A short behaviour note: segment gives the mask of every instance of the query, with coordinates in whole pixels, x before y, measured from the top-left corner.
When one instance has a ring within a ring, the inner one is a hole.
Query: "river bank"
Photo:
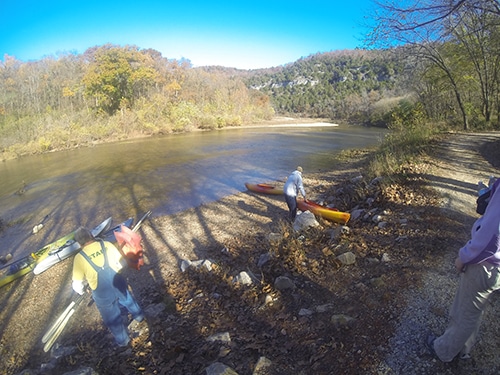
[[[434,148],[436,153],[419,164],[408,166],[409,180],[404,186],[394,184],[371,191],[367,185],[353,194],[352,180],[361,174],[369,152],[361,152],[348,160],[338,162],[333,170],[312,175],[304,171],[304,181],[310,199],[325,200],[342,198],[347,206],[373,198],[371,209],[385,217],[386,227],[381,227],[370,220],[354,220],[348,223],[349,233],[337,238],[331,237],[340,225],[323,221],[320,228],[301,234],[294,233],[286,221],[287,210],[284,199],[245,192],[173,215],[152,218],[142,229],[146,251],[146,266],[139,271],[128,270],[126,274],[137,298],[148,313],[149,336],[135,338],[127,352],[116,353],[94,305],[82,305],[60,340],[60,351],[51,355],[42,352],[40,340],[45,328],[67,304],[71,296],[70,277],[71,262],[67,260],[36,277],[28,276],[0,290],[0,301],[4,307],[0,314],[0,348],[2,373],[14,374],[28,367],[44,373],[59,374],[86,366],[94,369],[100,374],[115,373],[176,374],[201,373],[212,363],[221,362],[242,374],[251,374],[260,358],[270,360],[269,374],[309,373],[328,374],[333,370],[346,374],[400,373],[442,374],[497,373],[500,367],[494,354],[498,328],[493,316],[488,316],[473,361],[441,365],[426,354],[422,342],[427,330],[443,330],[446,323],[446,313],[456,286],[451,260],[459,246],[466,240],[471,223],[477,216],[474,211],[476,181],[500,173],[494,162],[499,160],[498,147],[490,147],[490,156],[479,152],[492,144],[498,146],[498,135],[452,135]],[[212,260],[211,271],[180,271],[181,260]],[[234,275],[249,269],[259,281],[249,288],[233,284]],[[293,280],[295,289],[277,290],[273,281],[280,275]],[[347,251],[356,254],[356,264],[346,266],[337,263],[336,256]],[[274,254],[273,262],[261,268],[256,266],[262,254]],[[231,342],[207,341],[211,335],[228,332]],[[276,245],[269,241],[269,233],[279,234],[281,239]]]
[[[30,149],[24,145],[13,145],[8,149],[0,150],[0,161],[4,162],[10,160],[17,159],[25,156],[34,155],[38,155],[46,153],[51,153],[90,147],[94,147],[101,144],[111,143],[149,138],[154,138],[159,136],[163,136],[166,134],[147,134],[135,132],[130,132],[126,134],[120,134],[118,138],[113,132],[108,136],[90,137],[84,141],[76,142],[69,142],[62,147],[57,147],[53,146],[40,148],[40,144],[47,140],[41,139],[31,143],[32,148]],[[256,127],[275,127],[288,126],[292,127],[309,126],[337,126],[337,124],[332,124],[329,119],[296,118],[277,116],[270,120],[263,121],[258,123],[213,129],[192,128],[189,132],[193,133],[221,131],[221,130],[240,129]],[[182,134],[187,132],[176,132],[171,134]]]

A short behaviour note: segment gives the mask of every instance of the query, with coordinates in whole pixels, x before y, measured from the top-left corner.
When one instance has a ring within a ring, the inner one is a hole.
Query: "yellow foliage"
[[[40,137],[38,141],[39,146],[41,151],[43,152],[48,151],[51,149],[51,142],[44,137]]]
[[[62,90],[62,93],[63,97],[73,97],[75,96],[75,92],[68,87],[64,87]]]

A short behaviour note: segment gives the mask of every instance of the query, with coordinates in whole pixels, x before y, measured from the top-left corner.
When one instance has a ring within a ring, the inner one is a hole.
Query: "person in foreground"
[[[284,186],[284,193],[286,202],[289,209],[290,217],[291,220],[294,221],[297,213],[297,197],[299,190],[302,195],[305,201],[306,197],[305,191],[303,186],[302,175],[303,167],[298,166],[295,171],[290,174]]]
[[[426,343],[431,353],[444,362],[451,362],[457,355],[462,359],[468,359],[472,348],[475,343],[483,314],[487,306],[488,300],[494,291],[500,289],[500,178],[491,186],[491,197],[483,216],[476,220],[471,231],[471,238],[459,251],[455,263],[456,268],[460,275],[460,279],[458,289],[450,309],[448,327],[440,337],[428,336]]]
[[[72,286],[74,291],[81,295],[85,292],[86,281],[92,291],[92,296],[104,322],[113,335],[118,346],[123,347],[127,346],[130,340],[128,331],[121,316],[120,305],[127,309],[137,323],[144,321],[144,313],[130,292],[126,280],[119,272],[123,267],[121,262],[122,258],[120,251],[110,242],[95,239],[87,228],[79,227],[75,233],[75,239],[83,249],[75,256],[73,265]]]

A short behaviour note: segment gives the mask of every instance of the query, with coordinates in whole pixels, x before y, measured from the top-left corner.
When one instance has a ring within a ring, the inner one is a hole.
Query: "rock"
[[[166,305],[163,303],[156,303],[158,304],[153,304],[146,307],[144,310],[147,316],[156,317],[162,312],[166,309]]]
[[[252,375],[265,375],[267,374],[267,370],[272,364],[271,360],[263,356],[259,358]]]
[[[270,253],[266,253],[261,255],[260,256],[258,260],[257,265],[260,269],[261,268],[272,259],[272,255]]]
[[[0,256],[0,263],[3,264],[7,263],[8,262],[12,259],[12,255],[10,253],[5,256]]]
[[[247,272],[243,271],[242,271],[235,277],[233,281],[236,283],[238,283],[244,285],[252,285],[252,279],[250,275]]]
[[[204,267],[209,271],[213,270],[212,269],[212,262],[208,260],[201,260],[193,261],[187,260],[183,260],[181,261],[181,265],[180,267],[182,272],[185,272],[188,268],[192,267],[198,269],[202,267]]]
[[[134,319],[128,326],[128,330],[132,338],[133,337],[137,337],[149,334],[149,328],[146,319],[145,319],[140,322],[138,322]]]
[[[43,224],[39,224],[35,226],[34,226],[32,230],[32,233],[35,234],[39,232],[43,227]]]
[[[222,332],[224,333],[219,333],[209,336],[206,340],[210,342],[213,342],[217,341],[225,343],[230,343],[231,341],[230,333],[228,332]]]
[[[278,276],[275,281],[274,286],[277,289],[281,291],[295,288],[295,285],[292,280],[285,276]]]
[[[365,257],[366,262],[370,265],[380,264],[380,260],[376,258],[371,257],[367,257],[366,259]]]
[[[238,375],[238,374],[235,370],[230,367],[219,362],[215,362],[206,368],[206,375]]]
[[[351,210],[351,215],[350,220],[353,221],[362,216],[365,211],[364,209],[356,209],[352,211]]]
[[[379,278],[374,278],[370,280],[371,285],[376,288],[386,287],[385,286],[386,284],[382,277],[377,277]]]
[[[337,239],[340,235],[345,234],[349,234],[350,232],[350,228],[347,226],[343,225],[338,227],[337,227],[333,230],[331,234],[331,238],[332,240]]]
[[[298,314],[300,316],[309,316],[313,315],[314,312],[312,310],[304,308],[301,308]]]
[[[312,227],[316,227],[320,225],[316,219],[314,215],[314,214],[309,211],[306,211],[297,216],[293,224],[293,229],[298,232],[300,232]]]
[[[356,259],[356,257],[354,253],[350,252],[345,252],[347,253],[340,254],[337,258],[342,264],[346,265],[350,265],[355,263]]]

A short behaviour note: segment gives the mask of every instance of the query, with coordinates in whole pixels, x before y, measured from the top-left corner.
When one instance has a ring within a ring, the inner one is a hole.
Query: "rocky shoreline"
[[[365,154],[335,166],[335,171],[313,175],[303,173],[308,197],[361,213],[344,226],[319,220],[319,226],[297,233],[286,220],[286,205],[281,197],[242,193],[174,215],[151,219],[143,227],[147,265],[139,271],[128,270],[126,274],[136,296],[147,312],[148,334],[135,336],[129,349],[117,353],[93,305],[88,303],[79,308],[53,353],[43,353],[39,340],[45,328],[72,297],[69,282],[70,262],[66,261],[34,278],[30,276],[0,291],[0,301],[4,307],[0,314],[2,373],[11,374],[27,369],[33,374],[62,374],[77,370],[82,374],[162,374],[236,373],[241,374],[378,374],[494,374],[500,369],[495,353],[498,327],[491,313],[486,318],[489,331],[483,332],[472,361],[462,361],[446,365],[434,361],[424,350],[422,339],[431,330],[437,333],[446,326],[447,312],[457,281],[452,272],[452,259],[463,242],[474,218],[474,197],[477,180],[500,172],[480,151],[485,143],[498,142],[499,134],[479,136],[460,134],[452,135],[436,148],[436,154],[422,164],[410,166],[408,185],[388,184],[381,188],[364,179],[361,172]],[[49,287],[55,283],[67,286],[58,289]],[[238,279],[244,273],[249,277]]]

